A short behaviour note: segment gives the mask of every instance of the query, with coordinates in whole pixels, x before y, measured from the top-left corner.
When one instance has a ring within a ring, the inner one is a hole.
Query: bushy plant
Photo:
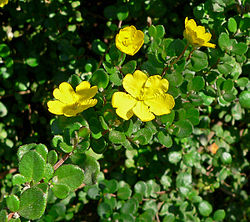
[[[0,32],[0,159],[1,198],[0,203],[0,221],[52,221],[161,221],[165,222],[178,221],[249,221],[250,212],[248,194],[249,154],[249,129],[250,88],[248,75],[249,67],[249,5],[247,1],[221,0],[192,1],[154,0],[81,1],[13,0],[0,2],[1,27]]]

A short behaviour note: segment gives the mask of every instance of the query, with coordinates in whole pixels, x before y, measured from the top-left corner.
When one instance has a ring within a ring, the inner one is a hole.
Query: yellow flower
[[[0,0],[0,7],[2,7],[7,4],[8,4],[8,0]]]
[[[76,88],[76,93],[70,84],[66,82],[62,82],[59,86],[59,88],[56,88],[53,92],[53,96],[54,96],[56,100],[52,100],[47,103],[48,108],[49,112],[50,112],[57,115],[64,115],[67,117],[75,116],[76,115],[87,109],[96,105],[97,101],[96,99],[92,99],[90,98],[94,97],[97,92],[97,86],[94,86],[90,88],[90,83],[86,81],[82,81]]]
[[[120,51],[132,56],[137,53],[143,44],[144,42],[144,34],[142,31],[138,30],[133,26],[122,28],[116,36],[115,40],[116,46]]]
[[[139,70],[137,70],[132,74],[128,74],[124,77],[123,82],[123,88],[129,93],[121,92],[115,92],[112,97],[112,105],[116,110],[117,115],[126,120],[130,119],[134,114],[142,120],[140,121],[150,121],[154,119],[156,115],[162,115],[170,113],[175,104],[174,98],[169,94],[165,93],[168,91],[169,84],[168,80],[164,79],[159,75],[149,76],[148,78],[146,74]]]
[[[188,17],[186,17],[185,20],[185,29],[183,34],[185,39],[191,44],[196,47],[206,46],[207,47],[215,48],[216,45],[208,42],[210,41],[212,35],[210,33],[206,33],[205,30],[206,29],[202,26],[197,26],[195,21],[192,19],[188,20]]]

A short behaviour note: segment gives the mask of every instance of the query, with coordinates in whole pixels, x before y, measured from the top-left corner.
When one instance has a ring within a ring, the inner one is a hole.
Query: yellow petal
[[[197,26],[196,31],[199,37],[199,35],[201,35],[205,34],[205,27],[201,26]]]
[[[65,106],[66,105],[61,102],[57,100],[54,101],[48,101],[47,104],[49,113],[50,112],[57,115],[63,115],[63,110]]]
[[[210,41],[211,37],[212,37],[211,33],[205,33],[203,36],[204,41],[206,42]]]
[[[148,78],[146,74],[139,70],[137,70],[132,74],[128,74],[124,77],[123,82],[123,86],[126,91],[135,98],[138,98],[142,96],[143,91],[143,87],[145,83]]]
[[[144,102],[149,108],[150,112],[152,112],[156,115],[160,115],[169,114],[173,108],[175,104],[174,98],[169,94],[165,94],[167,93],[163,94],[159,94],[155,96],[156,97],[150,99],[144,100]]]
[[[81,103],[77,105],[76,112],[79,113],[80,113],[87,109],[96,105],[97,103],[97,99],[87,99],[89,100],[85,100],[81,102]]]
[[[123,92],[115,92],[112,97],[112,105],[114,108],[118,108],[116,110],[117,115],[126,120],[130,119],[133,115],[133,113],[132,109],[135,105],[137,101],[131,96],[130,95]]]
[[[142,31],[138,30],[133,26],[129,26],[120,30],[118,34],[116,35],[115,42],[117,48],[121,51],[129,55],[133,55],[138,52],[139,48],[140,49],[144,42],[144,35]]]
[[[193,30],[197,28],[196,22],[192,19],[191,19],[187,21],[186,28],[193,29]]]
[[[155,117],[150,111],[147,105],[142,101],[137,101],[137,102],[134,108],[133,109],[134,114],[144,122],[153,120]]]
[[[53,91],[53,95],[55,98],[63,103],[67,104],[71,104],[76,102],[76,95],[72,87],[69,83],[65,82],[64,82],[59,85],[59,89],[57,88]]]
[[[160,94],[168,91],[169,83],[167,79],[161,79],[163,78],[159,75],[153,75],[155,76],[150,76],[146,82],[144,88],[144,99],[146,98],[150,98],[155,97],[155,94]]]
[[[90,83],[88,81],[84,81],[80,83],[76,88],[76,93],[78,97],[79,102],[80,101],[92,98],[93,97],[96,95],[98,89],[97,86],[94,86],[90,88]]]
[[[210,47],[211,48],[215,48],[217,46],[215,44],[207,42],[208,43],[204,43],[203,46]]]

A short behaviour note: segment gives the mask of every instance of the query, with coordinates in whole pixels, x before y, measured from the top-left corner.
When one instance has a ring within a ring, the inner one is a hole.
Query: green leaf
[[[55,150],[51,150],[50,152],[49,150],[48,157],[48,164],[49,162],[52,166],[57,162],[58,158],[58,155],[56,151]]]
[[[103,55],[107,49],[108,48],[106,44],[99,39],[95,39],[92,43],[92,49],[96,54]]]
[[[217,69],[218,67],[218,71],[222,74],[226,76],[232,72],[233,68],[234,67],[229,64],[225,63],[222,64],[218,64]]]
[[[192,134],[193,128],[192,123],[191,125],[190,121],[186,120],[180,120],[176,122],[175,125],[176,128],[174,130],[174,134],[178,137],[184,138],[190,136]]]
[[[20,204],[19,198],[15,195],[12,195],[8,196],[6,200],[7,206],[10,211],[14,212],[18,211]]]
[[[43,214],[45,210],[46,206],[46,195],[44,195],[43,191],[40,189],[36,187],[33,187],[26,190],[21,194],[20,199],[20,207],[18,213],[23,217],[27,219],[34,220],[39,219]]]
[[[156,27],[156,31],[157,35],[156,33],[157,38],[163,38],[165,33],[165,29],[163,25],[157,25]]]
[[[117,11],[117,17],[119,21],[123,21],[124,20],[128,17],[129,13],[129,11],[127,7],[126,6],[122,6],[118,8]]]
[[[227,152],[223,152],[220,157],[222,162],[222,163],[227,164],[231,164],[232,160],[232,158],[231,154]]]
[[[48,150],[46,146],[43,144],[37,144],[35,148],[36,151],[43,157],[46,162],[47,160]]]
[[[41,155],[35,151],[32,150],[27,153],[24,154],[20,162],[19,163],[19,169],[20,173],[31,181],[32,179],[36,182],[38,182],[43,178],[44,174],[45,165],[45,161]]]
[[[236,84],[240,87],[246,87],[249,81],[247,77],[241,77],[243,78],[238,78],[240,79],[236,80]]]
[[[147,189],[147,185],[144,181],[140,181],[136,183],[134,187],[135,192],[138,193],[143,194],[141,195],[145,196]]]
[[[122,84],[122,80],[119,76],[118,71],[110,75],[110,77],[109,77],[111,82],[115,85],[117,86],[121,86]]]
[[[30,143],[32,144],[26,144],[19,147],[17,152],[18,160],[20,161],[25,153],[26,153],[33,148],[37,147],[36,146],[36,144],[34,143]]]
[[[96,186],[92,186],[94,187],[90,187],[87,192],[87,194],[91,199],[95,200],[99,199],[100,195],[100,189]]]
[[[97,208],[97,212],[99,216],[103,219],[103,218],[107,218],[110,217],[111,213],[112,215],[112,210],[109,204],[108,204],[104,202],[103,202],[99,204]]]
[[[84,155],[84,158],[79,160],[83,161],[82,162],[82,164],[80,165],[84,171],[84,178],[83,183],[88,185],[95,184],[97,180],[98,173],[100,172],[100,166],[98,161],[93,157],[89,155]]]
[[[34,58],[30,57],[31,58],[27,58],[26,61],[27,65],[29,65],[31,67],[35,67],[39,65],[39,63],[37,59],[38,58]]]
[[[186,172],[182,172],[178,174],[176,180],[176,185],[178,188],[185,187],[186,187],[192,184],[192,175],[190,173]]]
[[[173,88],[173,86],[178,87],[182,84],[184,79],[182,74],[181,74],[177,72],[176,72],[172,74],[168,74],[167,73],[166,78],[169,82],[169,83]]]
[[[19,174],[17,174],[13,176],[12,181],[13,185],[19,185],[23,184],[27,182],[27,177],[26,179],[23,175]]]
[[[58,184],[54,184],[52,188],[52,190],[55,196],[60,199],[65,199],[68,195],[70,191],[70,189],[68,185],[64,184],[56,183]]]
[[[232,80],[228,79],[229,80],[224,81],[222,85],[222,89],[227,92],[231,91],[233,88],[234,84]]]
[[[104,193],[115,193],[117,191],[118,187],[118,182],[116,180],[112,179],[110,180],[104,180],[99,183],[100,188],[102,188]]]
[[[237,30],[237,23],[235,19],[231,17],[228,21],[227,26],[228,26],[228,30],[233,33],[235,33]]]
[[[4,44],[0,44],[0,57],[5,58],[9,56],[10,54],[10,50],[8,46],[9,45]]]
[[[103,70],[105,69],[99,69],[97,70],[96,70],[93,74],[91,78],[91,81],[92,85],[96,85],[100,90],[100,88],[104,89],[108,86],[109,80],[109,75]]]
[[[170,114],[168,114],[160,116],[160,119],[162,123],[166,124],[166,127],[170,126],[172,123],[175,117],[175,112],[173,109]]]
[[[225,210],[221,209],[220,209],[218,211],[217,209],[214,213],[213,218],[215,221],[223,221],[226,215]]]
[[[172,146],[173,142],[171,136],[164,131],[160,131],[157,133],[157,137],[160,143],[166,147],[169,148]]]
[[[250,109],[250,91],[244,91],[240,93],[239,98],[239,102],[241,106],[242,107],[248,109]]]
[[[176,164],[181,160],[182,156],[181,152],[173,151],[171,152],[170,152],[168,156],[169,162],[174,163],[172,164]]]
[[[152,139],[153,137],[153,133],[150,129],[146,128],[143,128],[141,129],[134,134],[134,139],[132,140],[137,141],[142,145],[145,145],[149,143]]]
[[[109,135],[109,139],[112,143],[119,144],[124,143],[126,139],[126,137],[124,133],[119,131],[113,130],[111,131],[110,131]]]
[[[203,77],[199,76],[197,76],[193,78],[190,85],[190,89],[195,91],[197,92],[203,89],[204,89],[205,85],[205,81]]]
[[[60,148],[63,152],[68,153],[72,152],[73,148],[73,146],[72,145],[68,145],[68,144],[64,142],[60,142],[59,145]]]
[[[227,50],[230,48],[231,44],[230,38],[229,38],[228,34],[227,34],[223,32],[222,32],[219,37],[218,40],[218,44],[222,51]]]
[[[198,208],[201,215],[206,217],[210,215],[211,214],[213,209],[211,204],[210,203],[206,201],[202,201],[201,203],[200,201]]]
[[[163,175],[160,180],[161,184],[163,185],[165,189],[167,189],[171,186],[172,182],[172,181],[171,177],[167,176],[168,175]]]
[[[129,214],[134,214],[136,212],[137,208],[137,201],[134,199],[132,198],[130,199],[123,204],[121,208],[121,213],[126,214],[124,215]]]
[[[93,139],[92,138],[91,143],[90,145],[94,152],[98,154],[101,154],[105,152],[107,143],[106,142],[103,138],[102,136],[101,138],[97,139]]]
[[[0,213],[0,221],[3,222],[7,222],[8,220],[8,214],[6,210],[1,210]]]
[[[130,188],[128,187],[122,187],[118,189],[117,193],[117,197],[120,199],[125,200],[129,199],[130,195],[131,197],[132,192]]]
[[[132,60],[130,61],[124,65],[122,66],[121,70],[124,75],[128,74],[129,72],[130,74],[134,73],[134,72],[136,68],[137,62],[136,60]]]
[[[5,105],[1,102],[0,103],[0,117],[3,117],[7,115],[8,111]]]
[[[208,65],[208,61],[207,54],[201,51],[197,50],[196,49],[193,53],[191,58],[192,70],[197,71],[199,71],[207,67]]]
[[[235,41],[234,41],[232,45],[232,52],[238,55],[242,55],[246,53],[248,49],[248,48],[247,44],[246,44],[242,42],[238,43]]]
[[[175,216],[172,214],[168,213],[163,219],[163,222],[174,222],[175,220]]]
[[[64,164],[57,169],[54,174],[53,181],[54,184],[64,184],[68,186],[71,190],[74,190],[78,188],[83,182],[84,178],[84,174],[83,170],[79,167],[75,165],[69,164]]]
[[[52,165],[48,163],[47,163],[45,167],[44,176],[45,178],[44,179],[45,181],[49,181],[53,176],[54,170]]]

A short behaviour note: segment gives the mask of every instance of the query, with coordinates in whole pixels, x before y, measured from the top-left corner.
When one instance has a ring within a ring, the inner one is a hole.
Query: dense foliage
[[[245,0],[208,0],[204,1],[166,0],[110,0],[106,1],[48,0],[0,0],[0,160],[0,221],[38,221],[42,222],[65,221],[161,221],[165,222],[180,221],[237,221],[245,222],[250,221],[249,178],[249,119],[250,97],[249,70],[249,26],[250,22],[249,3]],[[143,94],[136,98],[133,90],[143,92],[148,90],[151,100]],[[120,31],[129,26],[136,35],[130,36]],[[145,79],[140,87],[140,77]],[[159,105],[159,96],[163,102]]]

